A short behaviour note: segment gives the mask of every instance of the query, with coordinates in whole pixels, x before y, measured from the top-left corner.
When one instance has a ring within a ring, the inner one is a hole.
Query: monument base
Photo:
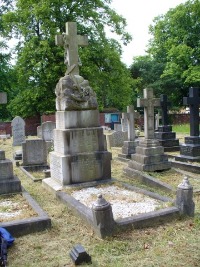
[[[122,153],[117,155],[119,156],[117,157],[122,158],[129,159],[131,158],[131,154],[134,154],[135,152],[135,150],[138,145],[139,141],[138,140],[136,141],[124,141],[124,143],[122,149]]]
[[[131,155],[131,159],[128,164],[128,168],[130,168],[141,171],[147,171],[151,172],[161,170],[166,170],[171,168],[171,164],[168,160],[168,156],[164,154],[164,147],[160,146],[158,141],[154,139],[147,139],[140,141],[138,146],[136,148],[136,153]],[[125,167],[125,171],[126,173],[126,169]]]
[[[176,133],[174,132],[172,132],[172,127],[171,125],[168,125],[164,126],[160,126],[158,127],[158,131],[154,133],[155,139],[157,139],[158,140],[160,145],[164,147],[164,151],[166,152],[175,151],[179,151],[180,149],[179,145],[179,141],[180,140],[176,139]]]
[[[200,160],[200,137],[198,136],[192,136],[188,137],[185,137],[185,144],[182,144],[180,147],[180,156],[176,156],[175,159],[177,161],[182,161],[186,162],[187,161],[196,162],[194,161],[199,162]]]
[[[22,191],[21,184],[21,182],[18,177],[14,176],[12,177],[14,178],[10,179],[0,180],[0,195],[3,194],[5,194],[18,193]]]

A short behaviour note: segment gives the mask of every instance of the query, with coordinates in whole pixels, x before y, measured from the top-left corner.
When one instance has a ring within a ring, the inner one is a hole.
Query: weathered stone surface
[[[55,92],[56,94],[56,108],[58,111],[75,110],[88,110],[97,109],[98,105],[97,104],[96,95],[95,93],[89,85],[89,82],[82,77],[78,75],[66,75],[60,79],[56,86]]]
[[[20,117],[18,116],[14,118],[11,123],[12,129],[13,142],[13,146],[20,146],[25,140],[25,123],[23,119]]]
[[[110,150],[111,147],[122,147],[124,142],[128,140],[128,132],[125,132],[119,131],[117,132],[113,132],[112,134],[108,135],[106,135],[107,146]]]
[[[82,111],[66,111],[68,112],[62,111],[57,111],[56,114],[56,129],[61,129],[80,128],[94,127],[98,127],[100,126],[99,119],[99,111],[97,110],[84,110]]]
[[[122,149],[122,154],[126,155],[127,156],[135,153],[136,148],[139,142],[138,140],[134,141],[124,141],[124,143]]]
[[[54,138],[54,130],[56,127],[56,123],[51,121],[47,121],[47,122],[42,123],[41,128],[41,136],[42,136],[41,138],[46,141],[52,141]]]
[[[175,139],[176,135],[176,133],[174,132],[155,132],[155,138],[158,139],[164,140],[171,139]]]
[[[28,165],[46,165],[47,163],[47,154],[46,143],[44,140],[40,139],[29,139],[22,143],[22,157],[23,165],[27,166]]]

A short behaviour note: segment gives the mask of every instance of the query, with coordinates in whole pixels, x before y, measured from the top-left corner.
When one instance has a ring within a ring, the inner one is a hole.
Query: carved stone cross
[[[138,118],[139,117],[139,113],[135,111],[134,110],[134,106],[132,105],[128,106],[127,107],[127,113],[122,113],[122,119],[127,119],[128,123],[128,141],[134,141],[135,139],[135,118]]]
[[[171,105],[171,102],[167,101],[167,95],[163,94],[161,94],[160,99],[161,108],[162,112],[162,125],[168,125],[168,109],[167,107]]]
[[[158,98],[154,98],[153,93],[153,89],[149,89],[151,88],[147,89],[143,89],[144,98],[137,98],[137,107],[144,107],[144,128],[145,138],[148,139],[154,139],[154,107],[159,107],[160,105],[160,99]]]
[[[190,111],[190,136],[199,136],[199,109],[200,101],[199,92],[199,88],[190,87],[189,90],[189,97],[183,97],[183,104],[185,105],[189,105]]]
[[[78,46],[87,46],[88,44],[88,40],[87,36],[85,36],[77,35],[77,23],[75,22],[67,22],[66,25],[66,32],[61,35],[56,35],[55,37],[55,41],[56,45],[63,46],[65,50],[64,55],[64,62],[67,66],[68,68],[68,72],[69,72],[74,75],[76,74],[79,75],[79,61],[78,50]]]

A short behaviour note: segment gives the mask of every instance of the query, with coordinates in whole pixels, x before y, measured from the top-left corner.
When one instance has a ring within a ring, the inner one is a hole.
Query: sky
[[[126,18],[127,24],[126,31],[132,35],[133,41],[126,46],[122,46],[123,50],[122,61],[127,64],[127,67],[131,65],[133,60],[132,60],[134,56],[145,55],[145,49],[151,36],[148,32],[148,27],[153,21],[154,17],[159,15],[166,14],[170,8],[174,8],[178,5],[187,1],[188,0],[113,0],[111,6],[118,14]]]

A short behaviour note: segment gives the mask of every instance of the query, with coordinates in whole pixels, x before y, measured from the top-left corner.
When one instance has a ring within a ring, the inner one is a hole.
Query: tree
[[[175,105],[182,105],[182,97],[187,95],[189,86],[200,86],[200,44],[199,38],[200,26],[200,2],[197,0],[191,0],[174,8],[169,10],[165,15],[155,18],[153,25],[150,26],[150,32],[153,36],[149,46],[148,52],[150,53],[153,59],[164,66],[163,72],[161,76],[162,88],[165,93],[170,94],[173,100]]]
[[[104,25],[106,25],[122,37],[124,44],[128,43],[131,38],[129,34],[125,32],[126,21],[109,7],[111,0],[88,0],[90,1],[80,0],[76,1],[66,0],[59,1],[53,0],[40,1],[30,0],[16,0],[16,5],[15,9],[4,13],[2,19],[4,30],[4,36],[15,36],[20,40],[16,48],[18,55],[16,66],[17,75],[20,92],[11,102],[9,107],[13,115],[29,116],[55,110],[55,96],[54,91],[57,81],[65,73],[65,67],[63,61],[63,48],[55,46],[54,37],[56,34],[65,32],[65,23],[68,21],[77,21],[79,34],[87,34],[89,37],[89,47],[80,50],[81,60],[83,64],[82,72],[94,87],[101,107],[112,105],[121,109],[122,107],[130,102],[129,95],[131,82],[129,73],[125,65],[120,62],[121,49],[118,43],[108,39],[105,34]],[[122,77],[121,82],[119,79],[119,73]],[[101,93],[106,91],[106,94]],[[115,90],[119,92],[114,93]]]

